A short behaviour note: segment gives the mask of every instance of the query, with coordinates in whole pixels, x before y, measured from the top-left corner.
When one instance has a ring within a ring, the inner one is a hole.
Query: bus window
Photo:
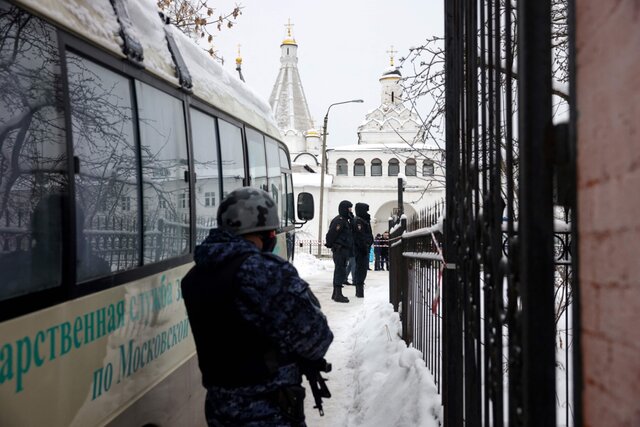
[[[266,147],[269,183],[269,193],[279,207],[279,212],[282,212],[282,205],[284,204],[283,195],[283,190],[281,178],[281,172],[278,146],[276,141],[267,137],[266,140]],[[286,222],[282,221],[285,218],[281,218],[281,223],[285,224]]]
[[[194,161],[194,168],[196,175],[196,188],[195,192],[196,206],[196,243],[202,242],[208,234],[209,229],[216,227],[216,218],[218,205],[220,201],[220,187],[218,153],[215,119],[195,109],[191,109],[191,119]]]
[[[282,221],[288,225],[294,224],[293,201],[294,199],[293,188],[291,184],[291,172],[281,173],[282,187],[285,191],[285,203],[282,204],[281,218],[286,219]],[[279,152],[280,162],[280,168],[290,172],[291,168],[286,151],[280,146]]]
[[[62,227],[63,195],[68,193],[68,182],[64,111],[63,101],[58,90],[61,79],[56,31],[42,20],[0,1],[0,24],[3,42],[0,46],[0,87],[2,95],[0,100],[0,262],[0,300],[61,285],[63,231]]]
[[[293,224],[295,222],[294,203],[294,193],[292,179],[292,174],[287,173],[286,175],[287,203],[287,215],[289,224]]]
[[[267,170],[265,153],[264,136],[258,132],[250,128],[246,128],[247,142],[249,165],[249,175],[251,178],[251,186],[259,188],[268,191],[267,180]]]
[[[240,128],[220,119],[218,121],[220,140],[223,182],[223,197],[231,191],[235,189],[243,186],[245,174],[243,158],[242,137]]]
[[[142,82],[136,81],[142,159],[143,195],[144,263],[146,264],[181,255],[189,250],[189,184],[183,179],[188,168],[183,103],[179,100]],[[121,210],[130,209],[129,199],[124,198],[121,204]]]
[[[285,150],[284,150],[281,146],[279,150],[280,166],[283,170],[284,169],[290,170],[291,168],[287,154]]]
[[[76,211],[76,272],[78,281],[136,267],[139,263],[138,256],[139,241],[137,160],[132,119],[131,89],[129,80],[77,55],[68,53],[67,64],[71,110],[74,154],[78,160],[79,168],[75,175]]]

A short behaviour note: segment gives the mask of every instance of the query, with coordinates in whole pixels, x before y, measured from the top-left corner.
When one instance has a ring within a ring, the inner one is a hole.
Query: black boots
[[[355,296],[358,298],[363,298],[364,296],[364,284],[357,284],[356,287],[356,291]]]
[[[349,299],[343,295],[341,289],[343,288],[340,286],[334,286],[334,288],[332,296],[332,300],[342,303],[348,303]]]

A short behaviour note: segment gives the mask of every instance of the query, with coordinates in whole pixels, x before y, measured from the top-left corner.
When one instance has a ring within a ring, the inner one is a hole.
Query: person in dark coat
[[[378,233],[375,237],[374,240],[374,270],[377,271],[381,270],[380,263],[380,255],[381,243],[382,235]]]
[[[389,270],[389,262],[388,258],[389,252],[389,232],[385,231],[380,242],[380,270]]]
[[[371,246],[373,243],[373,237],[370,222],[369,205],[364,203],[357,203],[355,206],[355,218],[353,230],[354,240],[354,247],[356,266],[356,272],[354,282],[356,289],[356,297],[364,298],[364,285],[369,265],[369,255]]]
[[[292,264],[272,253],[276,240],[275,231],[279,226],[277,207],[270,195],[261,189],[245,187],[231,192],[220,204],[217,215],[218,228],[212,229],[206,239],[195,250],[194,259],[196,264],[182,280],[181,289],[196,346],[203,384],[206,389],[205,414],[209,426],[304,426],[304,391],[301,374],[310,366],[322,366],[325,354],[333,337],[319,303],[306,282],[300,278]]]
[[[353,215],[351,211],[353,204],[345,199],[339,204],[338,215],[331,221],[328,232],[325,237],[325,245],[332,250],[334,266],[332,300],[343,303],[348,303],[349,299],[342,294],[342,286],[346,282],[347,272],[347,265],[349,258],[354,256],[353,246],[352,219]]]

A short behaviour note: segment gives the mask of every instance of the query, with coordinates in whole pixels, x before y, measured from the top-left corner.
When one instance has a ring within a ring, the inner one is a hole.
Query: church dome
[[[289,37],[285,39],[284,39],[281,45],[292,45],[297,46],[297,42],[293,38]]]
[[[397,68],[392,66],[383,71],[382,76],[380,77],[381,81],[383,79],[400,79],[402,76],[400,72]]]

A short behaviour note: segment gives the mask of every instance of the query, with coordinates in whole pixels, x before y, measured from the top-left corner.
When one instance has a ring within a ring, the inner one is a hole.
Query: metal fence
[[[313,240],[303,240],[295,239],[296,253],[305,253],[313,255],[318,255],[318,246],[320,246],[320,255],[324,257],[331,257],[332,255],[331,249],[324,246],[325,241]]]
[[[557,414],[560,387],[557,382],[558,292],[570,293],[575,302],[578,287],[571,276],[577,269],[566,267],[567,287],[558,287],[559,276],[556,255],[554,219],[566,219],[575,247],[575,159],[573,99],[573,2],[569,0],[519,0],[515,2],[499,0],[446,0],[445,5],[446,218],[443,237],[443,252],[449,267],[444,270],[443,290],[443,397],[445,426],[477,425],[496,426],[553,426],[566,423],[580,425],[580,419],[562,421]],[[579,392],[568,396],[568,404],[579,415]],[[579,375],[572,375],[567,379],[573,389],[579,390]],[[573,328],[578,330],[577,305],[574,301],[572,313]],[[564,116],[553,116],[559,107],[567,111]]]
[[[421,351],[426,365],[431,372],[439,392],[441,387],[442,342],[441,337],[442,329],[441,290],[444,265],[441,248],[442,228],[441,218],[444,211],[444,202],[440,202],[428,209],[422,211],[408,221],[404,218],[390,224],[390,247],[389,251],[390,277],[390,301],[399,313],[402,324],[402,336],[405,341]]]
[[[443,365],[454,366],[463,360],[453,360],[443,355],[447,350],[442,334],[443,320],[442,294],[443,274],[446,268],[453,269],[454,265],[447,264],[442,249],[445,203],[439,203],[408,220],[404,218],[390,223],[391,234],[390,261],[390,301],[398,312],[402,323],[402,339],[421,351],[426,365],[432,374],[439,391],[441,391]],[[501,398],[509,401],[509,383],[518,380],[513,378],[508,342],[510,338],[508,324],[504,323],[498,331],[489,330],[495,322],[487,311],[496,305],[509,306],[509,295],[498,296],[487,291],[490,284],[485,273],[486,267],[480,262],[477,279],[481,290],[476,307],[478,324],[474,324],[478,335],[472,336],[473,331],[465,330],[464,337],[458,338],[461,343],[477,338],[478,350],[472,357],[477,357],[479,370],[466,371],[463,367],[465,387],[458,392],[472,399],[484,400],[488,404],[494,390],[498,388],[502,390]],[[574,392],[572,380],[574,373],[573,353],[575,346],[573,342],[573,279],[571,254],[572,236],[569,225],[564,221],[556,221],[554,237],[554,300],[556,375],[555,393],[557,425],[574,425]],[[509,235],[506,229],[502,232],[502,240],[497,253],[502,257],[509,257]],[[484,412],[491,410],[485,406],[480,408],[481,418],[463,420],[468,425],[483,424]],[[499,338],[502,342],[502,349],[496,354],[491,354],[487,351],[496,347],[491,342]],[[455,309],[469,317],[462,300]],[[491,357],[500,359],[499,366],[490,367]],[[479,384],[477,388],[470,389],[471,384]],[[484,298],[494,298],[490,303]],[[495,375],[496,370],[500,371],[500,375]]]

